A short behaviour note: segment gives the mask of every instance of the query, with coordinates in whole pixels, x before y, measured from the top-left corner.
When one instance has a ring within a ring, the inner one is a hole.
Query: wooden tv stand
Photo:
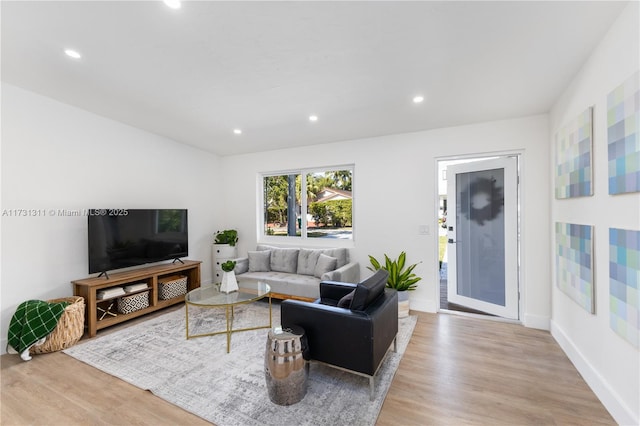
[[[177,275],[183,275],[187,277],[187,292],[201,286],[201,280],[200,269],[201,261],[185,260],[181,263],[177,262],[173,263],[157,265],[129,271],[110,274],[108,278],[102,277],[95,277],[72,281],[75,296],[82,296],[85,300],[85,324],[90,337],[94,337],[99,329],[105,328],[184,301],[184,295],[165,300],[159,300],[159,283]],[[120,295],[112,298],[97,300],[97,294],[99,290],[124,286],[133,283],[147,283],[147,289],[132,293],[128,293],[127,296],[148,291],[149,306],[131,313],[122,314],[108,308],[109,305],[115,305]],[[100,309],[102,314],[100,320],[98,314]]]

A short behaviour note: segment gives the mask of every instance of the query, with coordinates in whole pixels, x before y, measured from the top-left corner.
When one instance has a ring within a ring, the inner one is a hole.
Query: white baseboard
[[[616,393],[597,370],[590,363],[572,341],[570,337],[551,319],[551,334],[560,346],[581,375],[592,390],[619,425],[636,425],[640,424],[640,418],[636,417],[632,410],[623,403]]]
[[[411,310],[421,311],[422,312],[435,313],[438,311],[438,307],[435,301],[427,299],[412,298],[410,294],[409,298],[410,306]]]
[[[523,324],[525,327],[544,330],[548,331],[550,328],[550,318],[546,316],[535,315],[529,314],[525,314],[523,318]]]

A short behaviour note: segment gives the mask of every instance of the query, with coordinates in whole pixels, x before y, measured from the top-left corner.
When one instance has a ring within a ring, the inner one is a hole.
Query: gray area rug
[[[301,402],[290,406],[280,406],[271,402],[267,392],[264,369],[264,356],[268,329],[234,333],[231,340],[231,353],[226,354],[226,335],[203,337],[185,340],[185,312],[183,308],[64,350],[66,354],[132,384],[219,426],[240,425],[374,425],[393,377],[415,327],[417,317],[413,316],[399,320],[398,352],[389,351],[375,379],[375,400],[369,401],[369,379],[316,363],[311,363],[307,394]],[[201,309],[189,307],[190,332],[194,334],[224,329],[224,312],[219,309]],[[236,308],[234,327],[239,328],[268,324],[268,303],[261,301]],[[280,305],[273,302],[273,325],[280,323]]]

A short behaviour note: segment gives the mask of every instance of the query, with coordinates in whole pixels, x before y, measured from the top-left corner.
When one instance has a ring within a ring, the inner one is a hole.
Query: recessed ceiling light
[[[66,55],[72,58],[76,59],[80,59],[81,57],[80,53],[72,49],[65,49],[64,52]]]
[[[309,117],[309,121],[314,122],[318,121],[318,116],[314,115],[310,115]]]
[[[416,95],[418,96],[414,96],[413,101],[414,103],[419,104],[417,103],[422,103],[424,101],[424,97],[421,95]]]
[[[176,9],[180,9],[181,7],[181,1],[179,0],[164,0],[165,6],[166,4],[169,8]]]
[[[235,129],[234,128],[233,133],[238,135],[242,134],[242,130],[240,129]]]

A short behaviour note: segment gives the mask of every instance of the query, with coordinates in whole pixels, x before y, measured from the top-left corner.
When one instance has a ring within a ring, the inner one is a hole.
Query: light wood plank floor
[[[411,313],[419,315],[418,323],[380,413],[377,425],[564,425],[611,425],[615,423],[548,332],[528,329],[518,325],[445,314]],[[1,385],[0,424],[5,425],[206,425],[205,421],[144,391],[58,352],[34,357],[32,361],[24,362],[16,355],[2,355],[1,360]],[[110,329],[128,326],[124,324]]]

